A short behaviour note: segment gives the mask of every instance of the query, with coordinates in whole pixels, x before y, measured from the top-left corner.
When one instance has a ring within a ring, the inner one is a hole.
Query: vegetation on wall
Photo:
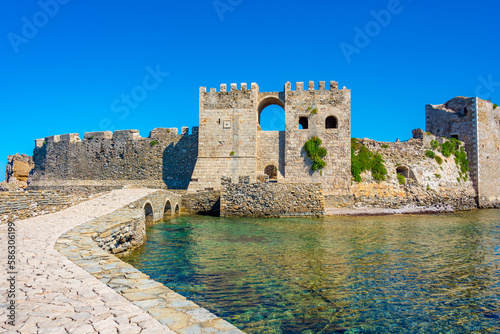
[[[351,138],[351,171],[354,181],[358,182],[362,182],[361,174],[366,171],[370,170],[374,179],[378,181],[386,180],[384,179],[387,174],[387,170],[384,164],[384,161],[380,153],[373,153],[364,145],[360,144],[356,138]]]
[[[404,176],[403,175],[398,173],[397,176],[397,178],[399,182],[400,185],[401,183],[401,185],[405,184],[406,180]]]
[[[322,159],[327,155],[327,150],[323,147],[319,147],[322,143],[321,139],[316,136],[314,136],[305,143],[304,148],[308,156],[313,162],[311,169],[313,172],[321,169],[326,166],[326,162]]]
[[[460,170],[458,180],[463,179],[463,181],[467,181],[467,173],[470,169],[466,151],[465,153],[465,147],[461,146],[461,142],[455,138],[451,138],[440,145],[435,140],[431,141],[431,146],[433,150],[438,149],[444,157],[449,157],[454,154],[454,159],[457,166]],[[442,159],[438,156],[432,150],[427,150],[425,153],[426,156],[430,158],[434,158],[438,164],[442,164]]]
[[[497,103],[493,104],[493,109],[495,109],[499,106],[496,104]]]
[[[158,141],[156,140],[154,140],[150,142],[150,146],[153,147],[158,144]]]

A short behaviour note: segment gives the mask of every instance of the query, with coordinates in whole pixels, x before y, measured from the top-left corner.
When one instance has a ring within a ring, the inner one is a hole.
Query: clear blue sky
[[[332,80],[352,90],[352,136],[390,141],[410,138],[412,129],[424,126],[424,108],[427,103],[442,103],[455,96],[477,96],[500,102],[500,26],[499,22],[500,4],[495,0],[475,1],[387,0],[353,1],[289,1],[233,0],[201,1],[59,0],[57,9],[53,0],[5,1],[0,16],[0,106],[1,112],[0,181],[9,154],[20,153],[32,154],[35,139],[56,134],[115,129],[139,129],[143,138],[155,127],[197,126],[198,122],[198,86],[219,87],[220,83],[258,82],[261,91],[280,91],[285,82]],[[148,73],[160,69],[161,75],[143,82]],[[133,92],[136,99],[125,103],[120,100]],[[369,38],[358,37],[360,31]]]

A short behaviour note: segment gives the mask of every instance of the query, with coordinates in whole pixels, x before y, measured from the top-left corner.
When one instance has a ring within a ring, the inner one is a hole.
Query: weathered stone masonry
[[[250,183],[249,177],[240,177],[238,183],[232,183],[231,178],[224,177],[222,180],[221,203],[220,215],[224,217],[273,217],[296,216],[322,216],[324,213],[324,208],[323,193],[321,184],[307,183],[302,184],[286,183],[272,183],[266,182]]]
[[[390,173],[395,174],[392,158],[405,156],[410,160],[403,163],[426,176],[413,175],[413,182],[401,187],[394,180],[383,183],[393,190],[394,200],[386,201],[388,197],[379,197],[380,184],[368,180],[360,184],[351,185],[350,125],[350,90],[344,88],[339,90],[336,82],[332,81],[328,89],[325,82],[310,82],[305,90],[303,82],[298,82],[294,91],[290,82],[286,83],[282,92],[261,92],[254,82],[248,90],[247,84],[221,85],[220,90],[200,88],[199,125],[188,135],[188,128],[182,128],[181,135],[176,128],[158,128],[153,130],[147,138],[141,138],[137,130],[86,133],[82,140],[76,133],[37,139],[34,154],[34,169],[30,177],[28,190],[60,190],[86,192],[106,191],[125,187],[187,190],[184,209],[191,213],[216,213],[220,205],[217,195],[221,188],[221,177],[229,177],[235,180],[247,176],[252,184],[266,177],[279,184],[295,183],[308,184],[320,184],[327,199],[327,205],[348,207],[361,205],[378,206],[417,204],[438,199],[441,193],[445,199],[439,203],[457,208],[470,208],[470,183],[454,184],[451,176],[458,172],[452,161],[435,167],[423,155],[428,147],[429,138],[421,134],[422,143],[412,142],[418,149],[398,143],[389,150],[379,150],[389,164]],[[470,175],[479,207],[500,206],[500,111],[489,102],[474,98],[457,97],[442,105],[426,107],[426,129],[438,139],[456,137],[465,143],[471,170]],[[260,127],[260,114],[269,104],[284,107],[286,131],[262,131]],[[314,136],[320,137],[327,152],[326,165],[321,171],[311,172],[312,163],[304,149],[304,143]],[[411,159],[423,159],[420,167]],[[206,192],[210,198],[202,198],[200,191]],[[390,151],[395,153],[388,158],[383,154]],[[464,201],[455,200],[462,193]],[[427,185],[436,194],[428,193]],[[440,180],[433,175],[443,175]],[[373,144],[373,149],[382,146]]]
[[[208,93],[205,87],[200,87],[200,115],[198,160],[189,186],[189,191],[220,189],[222,176],[228,176],[236,180],[241,176],[249,176],[252,183],[256,181],[258,176],[266,173],[266,167],[277,170],[277,181],[284,183],[321,183],[325,193],[340,195],[350,193],[350,90],[346,89],[339,90],[337,82],[331,81],[328,89],[322,80],[316,90],[314,82],[310,82],[306,91],[302,82],[296,83],[296,90],[292,90],[291,83],[286,83],[283,92],[260,92],[257,84],[252,83],[250,91],[244,83],[239,90],[236,84],[232,84],[229,91],[224,83],[218,92],[213,87]],[[285,111],[285,131],[262,131],[259,124],[261,112],[270,105],[280,105]],[[329,154],[324,158],[327,164],[323,171],[311,172],[311,162],[303,148],[305,142],[314,136],[318,136]],[[299,124],[305,124],[302,129],[299,129]]]
[[[467,152],[471,170],[471,175],[477,195],[477,202],[480,207],[500,207],[500,108],[495,108],[491,102],[476,98],[457,97],[442,105],[426,105],[426,130],[437,136],[454,137],[465,142]]]
[[[125,186],[134,187],[184,189],[188,186],[196,162],[198,147],[197,127],[195,127],[192,134],[188,134],[188,128],[183,128],[179,135],[177,128],[162,128],[154,129],[147,138],[140,138],[138,130],[130,130],[107,132],[86,133],[83,140],[76,134],[54,136],[36,140],[36,147],[34,151],[34,159],[35,167],[29,183],[29,189],[35,190],[42,189],[63,189],[73,191],[79,189],[104,191],[121,188]]]

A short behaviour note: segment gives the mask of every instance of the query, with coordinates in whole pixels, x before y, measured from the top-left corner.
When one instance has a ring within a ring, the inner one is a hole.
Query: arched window
[[[171,204],[169,200],[167,200],[166,205],[165,203],[163,218],[165,220],[170,219],[172,215],[172,211]]]
[[[334,129],[338,128],[338,125],[337,118],[333,116],[330,116],[326,118],[325,123],[325,128],[328,129]]]
[[[299,129],[308,129],[308,118],[306,117],[300,117],[299,120]]]
[[[145,219],[146,225],[152,224],[153,222],[154,217],[153,214],[153,209],[150,203],[146,203],[145,207],[144,205],[144,209]]]
[[[276,166],[272,165],[268,165],[265,169],[264,173],[269,176],[269,180],[277,180],[277,170]]]
[[[275,97],[267,97],[262,100],[259,104],[258,108],[259,124],[263,131],[285,131],[285,106],[283,102],[279,98]]]

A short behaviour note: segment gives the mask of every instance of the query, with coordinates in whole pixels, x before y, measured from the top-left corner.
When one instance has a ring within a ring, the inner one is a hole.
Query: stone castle
[[[380,193],[380,187],[366,177],[366,182],[373,183],[370,187],[353,183],[351,175],[351,110],[350,89],[338,89],[337,82],[332,81],[327,88],[325,82],[309,82],[306,90],[300,81],[294,91],[290,82],[286,83],[282,92],[260,92],[258,85],[254,83],[248,88],[246,84],[221,85],[220,90],[199,88],[199,127],[182,129],[179,135],[177,128],[155,128],[147,138],[142,138],[137,130],[85,133],[83,140],[78,134],[57,135],[36,140],[33,160],[35,166],[30,176],[28,190],[106,190],[127,187],[144,187],[183,190],[189,194],[204,191],[220,191],[228,181],[233,184],[241,180],[246,184],[261,183],[287,185],[313,184],[320,186],[323,196],[333,206],[346,207],[360,205],[360,199],[376,207],[382,196],[398,197],[398,204],[420,203],[430,189],[436,191],[431,200],[454,198],[456,203],[473,190],[476,203],[481,207],[500,206],[500,110],[490,102],[475,98],[455,98],[442,105],[426,105],[426,132],[414,130],[414,138],[405,143],[378,143],[365,140],[366,144],[382,154],[388,165],[388,186],[395,191]],[[450,161],[441,166],[425,158],[425,151],[432,139],[443,142],[447,138],[457,138],[465,144],[471,170],[469,182],[457,180],[456,168]],[[262,131],[260,125],[260,113],[271,104],[281,106],[285,111],[285,131]],[[311,168],[312,163],[304,149],[304,143],[314,136],[320,137],[328,153],[324,160],[327,164],[322,170],[313,172]],[[406,186],[398,186],[395,175],[403,173],[413,182]],[[384,202],[381,206],[387,207],[396,202]]]

